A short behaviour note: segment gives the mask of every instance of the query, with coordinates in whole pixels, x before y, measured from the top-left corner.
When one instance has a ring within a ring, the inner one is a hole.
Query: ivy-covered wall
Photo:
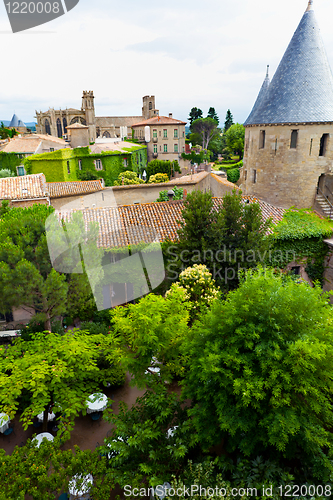
[[[333,222],[329,219],[321,219],[316,213],[309,209],[302,209],[300,210],[290,209],[284,213],[283,220],[273,227],[273,233],[271,236],[274,250],[272,253],[272,259],[270,265],[281,268],[285,267],[292,261],[303,263],[305,270],[312,281],[316,280],[322,283],[323,279],[325,259],[329,252],[329,247],[323,240],[332,236],[333,228]]]
[[[48,182],[52,182],[73,181],[81,179],[96,178],[103,178],[105,182],[106,186],[112,186],[114,182],[118,177],[121,172],[128,170],[134,171],[140,174],[146,168],[147,162],[147,147],[133,145],[134,146],[122,149],[129,152],[108,151],[96,154],[92,154],[89,147],[70,149],[64,149],[49,153],[45,153],[38,155],[34,155],[24,160],[25,167],[27,174],[44,173]],[[96,170],[94,162],[100,158],[102,165],[102,170]],[[69,162],[70,174],[68,174],[67,167],[67,162]]]
[[[8,169],[17,176],[17,171],[16,167],[22,164],[24,162],[23,161],[18,154],[14,153],[10,153],[0,152],[0,170],[4,169]]]

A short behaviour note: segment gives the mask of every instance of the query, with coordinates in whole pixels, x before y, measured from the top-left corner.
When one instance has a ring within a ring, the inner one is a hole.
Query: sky
[[[173,117],[186,121],[192,107],[201,108],[205,117],[210,106],[214,107],[223,125],[227,109],[231,110],[235,122],[244,122],[252,108],[265,76],[267,63],[272,77],[308,4],[308,0],[168,0],[163,2],[158,0],[80,0],[77,6],[56,20],[20,33],[12,34],[4,3],[0,4],[0,42],[2,47],[0,99],[0,119],[10,120],[14,112],[25,122],[34,121],[35,111],[45,111],[50,107],[65,109],[71,107],[81,109],[82,90],[94,90],[96,116],[116,116],[141,115],[142,96],[155,95],[157,108],[162,116],[173,112]],[[314,0],[314,8],[330,64],[333,69],[333,0]]]

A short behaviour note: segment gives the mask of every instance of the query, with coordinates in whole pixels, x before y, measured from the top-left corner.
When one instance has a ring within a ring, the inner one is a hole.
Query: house
[[[319,185],[319,178],[330,173],[332,169],[333,153],[333,78],[313,9],[313,0],[309,0],[308,6],[276,71],[271,82],[267,73],[260,92],[252,110],[244,124],[245,128],[245,144],[243,165],[240,181],[243,192],[247,195],[254,195],[274,205],[284,207],[295,206],[299,208],[314,206],[317,193],[323,196],[324,203],[329,200],[333,204],[333,197],[325,187],[325,180]]]
[[[168,117],[164,116],[156,116],[137,123],[132,126],[134,133],[134,138],[142,143],[147,144],[148,150],[148,162],[156,159],[173,161],[177,160],[182,167],[188,165],[188,161],[182,159],[181,153],[185,152],[185,127],[186,123],[180,120],[174,119],[171,112]]]
[[[36,203],[50,205],[50,200],[47,186],[44,174],[40,173],[39,174],[14,177],[0,178],[0,204],[5,200],[10,202],[10,206],[15,207],[28,207]]]

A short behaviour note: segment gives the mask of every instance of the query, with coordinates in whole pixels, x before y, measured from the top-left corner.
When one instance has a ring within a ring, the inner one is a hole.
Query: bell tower
[[[93,91],[83,91],[82,101],[82,105],[81,109],[85,114],[86,123],[89,129],[89,138],[90,142],[95,142],[96,138],[96,126],[95,115],[94,98]]]

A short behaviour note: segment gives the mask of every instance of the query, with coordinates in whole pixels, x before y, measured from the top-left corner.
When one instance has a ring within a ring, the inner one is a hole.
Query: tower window
[[[310,146],[309,155],[313,154],[312,153],[313,139],[311,138],[310,142]]]
[[[246,182],[247,178],[247,170],[245,170],[244,175],[244,179]]]
[[[277,154],[277,150],[278,140],[276,137],[275,144],[275,156]]]
[[[329,134],[325,133],[327,134],[323,134],[320,141],[320,149],[319,156],[325,156],[326,154],[327,147],[328,143]]]
[[[57,122],[57,134],[60,139],[62,136],[62,127],[60,119],[58,117],[56,124]]]
[[[259,149],[264,149],[265,145],[265,131],[263,130],[260,131],[259,142]]]
[[[152,103],[150,100],[149,105],[149,110],[152,110]]]
[[[298,134],[298,130],[292,130],[291,136],[290,149],[296,149],[297,147]]]
[[[255,168],[253,171],[253,183],[255,184],[257,181],[257,171]]]

